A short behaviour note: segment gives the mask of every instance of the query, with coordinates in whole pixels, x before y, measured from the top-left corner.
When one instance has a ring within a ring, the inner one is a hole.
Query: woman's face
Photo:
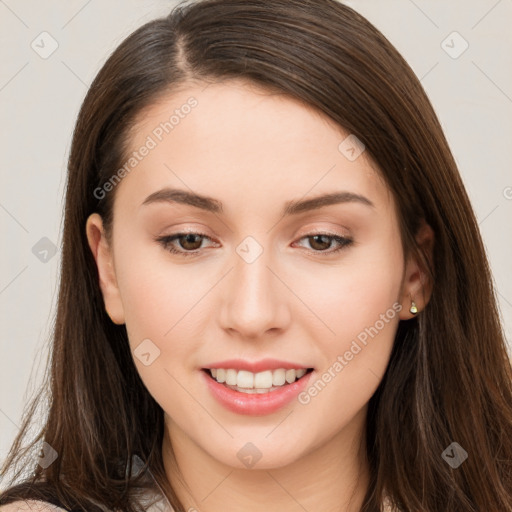
[[[193,445],[201,453],[230,466],[270,468],[292,463],[337,439],[351,439],[363,429],[367,403],[379,384],[386,369],[399,319],[409,319],[410,293],[420,308],[418,269],[413,261],[404,262],[394,198],[358,143],[326,117],[292,99],[232,81],[219,84],[191,86],[152,105],[132,129],[130,156],[115,193],[112,247],[107,246],[98,214],[90,217],[87,228],[90,244],[97,260],[106,309],[115,323],[125,323],[135,363],[148,390],[164,410],[170,438]]]

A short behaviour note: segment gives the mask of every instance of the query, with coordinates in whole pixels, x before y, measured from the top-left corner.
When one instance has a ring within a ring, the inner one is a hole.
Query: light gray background
[[[37,257],[31,249],[45,237],[58,248],[61,241],[62,208],[66,166],[72,131],[78,110],[88,86],[110,52],[134,29],[153,18],[166,14],[176,2],[151,0],[47,0],[0,0],[0,108],[2,128],[1,148],[0,225],[1,242],[0,295],[0,461],[4,458],[19,426],[24,403],[39,382],[47,357],[47,344],[56,300],[60,253],[44,255],[41,246]],[[496,283],[506,333],[510,344],[512,329],[512,150],[512,0],[351,0],[345,2],[363,14],[383,32],[404,56],[423,83],[443,126],[477,214]],[[52,49],[52,43],[59,46],[47,59],[39,56]],[[466,41],[469,46],[465,52],[458,56]]]

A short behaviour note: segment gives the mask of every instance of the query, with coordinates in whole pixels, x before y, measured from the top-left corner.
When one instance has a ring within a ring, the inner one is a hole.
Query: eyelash
[[[155,240],[162,245],[164,249],[174,254],[186,256],[196,256],[200,250],[192,251],[188,251],[178,250],[171,245],[173,241],[187,235],[194,235],[212,240],[207,235],[197,232],[182,232],[174,234],[155,238]],[[325,255],[331,255],[340,251],[353,243],[353,239],[348,237],[343,237],[335,234],[322,232],[317,232],[308,234],[300,238],[299,240],[310,238],[317,236],[324,236],[338,242],[339,247],[333,250],[319,251],[312,250],[313,253]]]

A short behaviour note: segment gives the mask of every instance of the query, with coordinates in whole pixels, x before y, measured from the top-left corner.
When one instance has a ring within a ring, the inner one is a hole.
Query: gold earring
[[[410,313],[414,314],[414,315],[418,313],[418,309],[416,303],[412,300],[411,299],[411,303],[410,310],[409,308]]]

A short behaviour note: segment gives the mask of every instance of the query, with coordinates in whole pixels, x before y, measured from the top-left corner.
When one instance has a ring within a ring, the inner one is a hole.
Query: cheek
[[[371,286],[337,298],[337,306],[329,305],[332,320],[330,325],[335,334],[315,338],[322,355],[315,381],[311,383],[311,397],[322,391],[323,396],[317,403],[343,403],[345,412],[338,411],[342,418],[350,417],[350,412],[354,413],[367,402],[378,386],[385,372],[393,345],[399,318],[400,304],[393,300],[395,296],[388,280],[378,283],[372,281]]]
[[[382,338],[393,338],[389,323],[397,324],[401,283],[403,275],[403,258],[399,239],[382,237],[365,246],[355,247],[353,251],[346,253],[335,267],[324,267],[314,273],[303,268],[302,276],[308,276],[295,281],[298,294],[307,298],[307,302],[323,323],[325,345],[324,350],[332,359],[333,352],[343,349],[345,345],[362,333],[364,338],[365,329],[375,325],[382,331]],[[316,340],[319,336],[312,331],[311,336]],[[381,323],[384,314],[384,325]]]
[[[151,256],[152,251],[146,247],[143,251],[131,250],[130,255],[124,254],[116,263],[116,269],[125,315],[126,328],[134,362],[141,379],[151,395],[164,410],[171,411],[179,417],[195,418],[201,421],[201,411],[196,409],[196,404],[189,394],[184,390],[190,370],[195,368],[194,357],[200,344],[200,338],[192,332],[195,325],[194,319],[201,315],[200,297],[206,292],[208,283],[191,282],[190,276],[178,267],[163,262],[162,256]]]
[[[336,271],[331,273],[331,278],[321,280],[324,284],[320,287],[309,286],[312,307],[333,332],[325,331],[324,337],[311,333],[322,353],[322,365],[299,401],[305,408],[305,414],[312,414],[329,404],[343,404],[334,409],[329,422],[330,427],[334,429],[354,415],[367,403],[377,388],[385,372],[393,345],[401,308],[399,301],[403,269],[403,259],[399,237],[383,238],[347,257]]]
[[[190,272],[185,272],[181,267],[165,261],[165,253],[141,245],[140,251],[132,247],[129,254],[123,253],[116,262],[116,272],[125,315],[126,326],[132,351],[144,340],[150,339],[160,351],[159,362],[162,366],[168,363],[172,354],[172,367],[188,365],[185,358],[193,354],[198,338],[191,330],[196,324],[193,320],[199,318],[202,308],[201,297],[206,294],[211,283],[200,278],[191,279]]]

